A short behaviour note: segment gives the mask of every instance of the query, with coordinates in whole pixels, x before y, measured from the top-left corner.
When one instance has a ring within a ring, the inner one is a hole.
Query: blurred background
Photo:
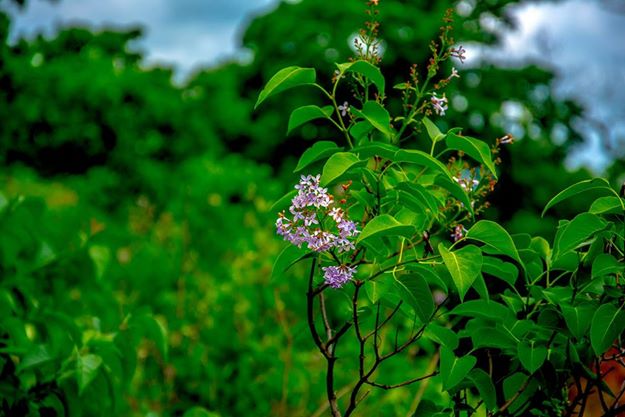
[[[289,65],[316,67],[321,82],[329,82],[336,63],[352,57],[351,42],[366,19],[364,1],[143,0],[98,2],[93,0],[0,0],[0,292],[5,320],[0,323],[0,396],[28,407],[45,402],[48,394],[33,397],[33,387],[64,399],[77,415],[99,415],[106,409],[128,416],[178,416],[193,410],[215,416],[325,416],[323,364],[306,334],[303,280],[271,281],[272,262],[285,244],[275,236],[272,204],[298,179],[291,173],[300,154],[317,139],[332,140],[335,133],[323,124],[309,124],[285,138],[289,112],[299,105],[322,102],[317,92],[305,89],[267,101],[256,113],[251,110],[262,85],[278,70]],[[510,132],[518,141],[503,150],[500,180],[484,217],[501,222],[511,231],[553,236],[557,220],[587,208],[592,200],[576,199],[539,219],[543,204],[564,187],[592,175],[606,176],[616,188],[625,180],[625,8],[620,0],[523,1],[503,0],[476,1],[380,0],[382,70],[391,86],[406,79],[411,63],[425,68],[430,40],[435,38],[446,8],[456,8],[455,39],[468,49],[468,61],[457,67],[462,78],[447,91],[451,106],[446,118],[436,121],[442,129],[462,125],[464,133],[492,142]],[[34,348],[46,345],[45,375],[23,373],[7,368],[10,356]],[[409,389],[368,403],[363,412],[373,415],[405,415],[412,400]],[[66,363],[76,357],[104,357],[103,369],[76,384],[63,380]],[[387,369],[391,376],[405,371],[405,363]],[[8,350],[17,339],[18,353]],[[338,387],[349,384],[339,376]]]

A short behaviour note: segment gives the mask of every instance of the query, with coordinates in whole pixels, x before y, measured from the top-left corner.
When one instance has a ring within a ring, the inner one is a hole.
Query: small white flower
[[[449,77],[447,79],[448,81],[452,79],[453,78],[460,78],[458,71],[454,68],[456,67],[452,67],[451,73]]]
[[[448,103],[447,99],[444,94],[442,98],[440,98],[436,97],[436,93],[433,93],[433,95],[431,98],[431,102],[436,113],[438,115],[444,116],[445,112],[448,108]]]
[[[351,111],[350,110],[350,107],[348,102],[346,100],[343,104],[338,106],[338,110],[341,111],[341,114],[343,117],[346,116],[347,112]]]

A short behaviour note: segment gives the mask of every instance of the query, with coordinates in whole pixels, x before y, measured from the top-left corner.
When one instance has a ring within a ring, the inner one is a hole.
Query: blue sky
[[[587,121],[578,121],[587,138],[587,145],[569,157],[570,165],[589,165],[599,168],[607,161],[598,150],[598,141],[607,138],[625,149],[625,58],[625,0],[567,0],[561,2],[529,5],[511,9],[519,25],[516,31],[506,34],[503,47],[495,50],[468,49],[475,59],[487,59],[510,64],[532,60],[541,62],[556,70],[558,77],[555,93],[562,97],[573,97],[587,108]],[[96,28],[115,26],[119,27],[141,25],[147,30],[139,46],[146,54],[148,63],[170,64],[176,66],[179,78],[198,66],[214,65],[225,59],[244,56],[239,47],[239,35],[246,22],[256,14],[266,13],[275,6],[276,0],[64,0],[57,2],[31,0],[26,10],[15,14],[13,36],[32,36],[35,32],[54,33],[57,27],[78,23]],[[484,15],[481,23],[486,30],[500,30],[496,22]],[[470,9],[476,0],[462,0],[460,8]]]

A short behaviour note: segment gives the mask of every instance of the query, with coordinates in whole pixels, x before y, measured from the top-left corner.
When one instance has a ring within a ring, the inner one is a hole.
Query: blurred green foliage
[[[306,126],[284,140],[290,108],[314,101],[317,93],[311,90],[268,103],[260,115],[251,110],[260,88],[277,69],[290,65],[319,67],[319,79],[331,79],[334,62],[353,55],[348,42],[365,20],[362,1],[324,2],[281,3],[276,10],[251,22],[242,41],[254,54],[250,64],[230,63],[198,72],[182,85],[174,84],[171,69],[143,67],[142,56],[129,45],[142,34],[139,30],[97,32],[78,28],[61,29],[53,38],[22,39],[9,44],[10,18],[0,12],[0,149],[1,177],[0,218],[0,413],[7,415],[182,415],[196,405],[223,415],[323,415],[324,384],[318,384],[322,364],[307,339],[301,297],[305,282],[271,282],[271,265],[282,245],[274,236],[271,204],[290,186],[295,159],[315,139],[333,139],[333,133],[321,125]],[[591,198],[558,207],[546,221],[538,221],[539,208],[560,189],[588,175],[584,170],[562,175],[561,163],[569,146],[581,138],[570,125],[581,109],[572,102],[557,102],[549,95],[553,74],[535,66],[509,70],[486,65],[464,70],[457,90],[449,95],[455,111],[449,111],[448,125],[467,126],[467,134],[493,140],[510,130],[527,133],[503,156],[502,177],[487,217],[506,221],[510,230],[553,235],[556,219],[586,208]],[[428,42],[435,37],[448,1],[423,1],[381,2],[381,35],[386,44],[382,70],[389,81],[404,81],[413,62],[425,69]],[[458,19],[456,39],[491,44],[497,37],[481,29],[479,16],[487,12],[511,24],[504,11],[510,0],[479,2],[470,15]],[[365,409],[375,415],[396,415],[410,398],[409,392],[400,392]],[[504,101],[522,106],[521,118],[511,118],[505,111]],[[559,146],[550,139],[555,128],[569,139]],[[406,365],[394,364],[387,372],[401,374]],[[187,415],[209,415],[196,408]]]

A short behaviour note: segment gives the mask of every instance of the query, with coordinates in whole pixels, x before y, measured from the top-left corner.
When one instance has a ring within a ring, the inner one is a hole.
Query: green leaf
[[[22,359],[20,363],[17,368],[17,373],[42,365],[54,359],[54,358],[48,351],[45,345],[37,345],[30,350]]]
[[[472,202],[469,198],[467,194],[456,181],[442,176],[437,176],[435,180],[435,184],[446,190],[454,197],[460,202],[462,203],[472,216],[474,216],[474,211],[472,206]]]
[[[449,390],[457,385],[466,377],[476,364],[477,360],[475,357],[468,355],[461,358],[456,357],[453,351],[445,346],[441,346],[440,353],[440,370],[442,381],[443,389]]]
[[[287,134],[288,135],[296,128],[310,121],[318,119],[329,119],[333,112],[334,111],[332,106],[325,106],[321,108],[315,105],[306,105],[308,106],[303,106],[296,109],[291,113],[288,123]]]
[[[487,410],[492,411],[497,410],[497,400],[495,387],[489,375],[484,370],[476,368],[471,371],[467,377],[478,390],[481,399],[483,400]]]
[[[622,199],[614,196],[607,196],[605,197],[601,197],[595,200],[592,204],[589,210],[591,214],[623,214]]]
[[[356,121],[349,129],[349,132],[356,141],[356,143],[360,143],[361,140],[364,140],[366,135],[373,130],[373,126],[366,120]]]
[[[437,126],[428,118],[425,115],[422,120],[422,122],[425,127],[428,134],[428,135],[433,142],[437,142],[443,139],[445,135],[441,132]]]
[[[439,211],[439,209],[442,205],[432,193],[427,189],[421,185],[410,182],[401,182],[395,187],[400,191],[404,191],[426,208],[433,214],[437,214]]]
[[[602,178],[595,178],[588,180],[584,180],[570,186],[553,197],[546,205],[541,215],[543,217],[547,210],[557,204],[575,195],[592,190],[602,190],[610,193],[614,193],[608,181]],[[624,211],[625,209],[622,200],[620,204]]]
[[[352,149],[352,153],[356,153],[362,158],[369,158],[373,156],[379,156],[386,159],[393,160],[395,155],[398,150],[397,146],[381,142],[372,142],[362,145],[358,146]]]
[[[580,340],[586,333],[590,325],[596,306],[592,304],[589,303],[576,306],[575,307],[564,304],[560,306],[564,317],[566,325],[576,339]]]
[[[553,258],[556,259],[561,255],[573,249],[591,237],[595,233],[606,227],[606,222],[597,216],[589,213],[581,213],[568,223],[558,229],[554,244],[554,254]]]
[[[448,313],[448,314],[472,317],[477,317],[497,321],[503,321],[514,316],[511,310],[505,306],[497,302],[484,300],[480,299],[481,300],[472,300],[461,303]]]
[[[397,283],[406,296],[402,298],[412,307],[419,318],[424,323],[429,322],[435,309],[434,302],[430,288],[424,278],[415,274],[406,274],[399,277],[398,276]]]
[[[380,104],[374,101],[368,101],[364,103],[362,110],[352,108],[353,112],[356,116],[364,118],[367,121],[375,128],[381,132],[387,137],[389,138],[394,134],[390,126],[390,116],[387,110]]]
[[[396,153],[394,160],[397,162],[406,162],[429,168],[438,174],[440,174],[456,184],[446,166],[439,161],[428,154],[419,150],[405,149],[401,149]],[[460,186],[457,187],[462,190]]]
[[[509,332],[504,332],[501,328],[483,327],[478,327],[468,332],[472,340],[473,346],[475,349],[482,348],[494,348],[504,350],[508,350],[515,349],[518,341],[515,340]]]
[[[449,132],[446,137],[446,144],[448,148],[461,151],[468,155],[475,160],[485,165],[491,172],[496,179],[497,177],[495,166],[492,160],[490,147],[483,141],[471,137],[463,136],[459,136],[456,134]]]
[[[338,147],[334,142],[328,141],[319,141],[315,143],[302,154],[294,171],[293,172],[298,172],[305,168],[311,164],[317,161],[328,157],[342,150],[342,148]]]
[[[383,214],[372,218],[363,229],[357,240],[357,244],[369,238],[384,236],[403,236],[409,238],[415,233],[415,227],[411,225],[406,225],[399,222],[393,217],[387,214]]]
[[[461,300],[463,300],[466,293],[480,273],[483,261],[481,249],[473,245],[466,246],[461,249],[452,252],[447,249],[441,241],[438,247],[440,253],[446,266],[450,273],[459,293]]]
[[[512,286],[514,286],[519,274],[518,268],[513,264],[494,257],[484,256],[483,259],[482,272],[491,275],[500,279]]]
[[[487,249],[489,249],[495,254],[500,254],[508,256],[516,261],[522,266],[523,265],[516,247],[511,237],[505,229],[495,222],[487,220],[480,220],[472,226],[466,234],[466,238],[475,240],[485,244]]]
[[[79,390],[79,395],[82,395],[86,387],[94,380],[98,373],[103,361],[99,355],[93,354],[88,354],[84,355],[78,355],[76,362],[76,370],[77,382]]]
[[[333,154],[324,165],[320,181],[321,185],[326,186],[328,185],[346,173],[352,167],[365,162],[359,160],[359,159],[355,154],[348,152],[339,152]]]
[[[609,254],[604,253],[597,256],[593,262],[591,272],[592,279],[596,278],[611,274],[621,273],[625,273],[625,265]]]
[[[362,60],[357,60],[357,61],[346,63],[341,64],[337,64],[339,71],[343,73],[348,72],[352,72],[360,74],[364,76],[368,79],[373,82],[381,96],[384,95],[385,85],[385,80],[379,68],[366,61]]]
[[[295,66],[290,66],[278,71],[268,82],[260,93],[254,108],[255,109],[266,99],[271,96],[291,88],[302,85],[313,84],[316,80],[316,73],[314,69],[310,68],[303,68]]]
[[[406,270],[407,270],[422,276],[430,286],[434,285],[439,287],[444,290],[445,293],[447,293],[448,289],[446,284],[444,280],[439,276],[435,269],[430,266],[427,266],[414,263],[411,263],[404,266]]]
[[[435,341],[441,345],[443,345],[452,350],[456,349],[459,344],[459,337],[455,332],[448,328],[440,325],[436,323],[432,322],[426,328],[423,335]]]
[[[611,304],[602,304],[596,311],[592,319],[590,331],[590,337],[591,345],[597,356],[605,353],[617,337],[622,333],[625,328],[625,312]]]
[[[519,359],[524,368],[533,374],[535,372],[542,366],[547,356],[547,349],[545,346],[538,344],[536,341],[530,340],[528,341],[524,341],[518,344],[518,353]]]
[[[393,283],[393,279],[381,279],[384,277],[380,277],[380,279],[374,280],[369,280],[364,283],[365,290],[368,297],[372,304],[376,304],[381,299],[389,292]]]
[[[283,277],[285,272],[292,266],[296,263],[306,258],[308,253],[310,252],[302,248],[288,244],[281,252],[276,259],[273,265],[271,276],[271,280],[279,279]]]

